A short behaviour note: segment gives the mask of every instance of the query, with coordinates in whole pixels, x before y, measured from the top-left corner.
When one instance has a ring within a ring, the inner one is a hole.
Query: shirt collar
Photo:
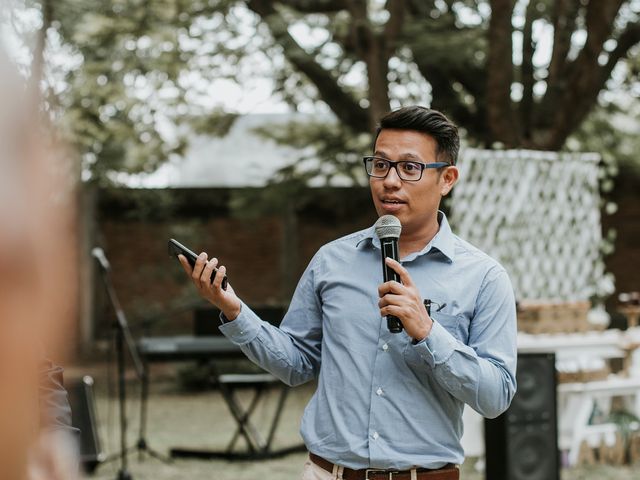
[[[415,252],[409,255],[403,260],[408,261],[412,260],[422,255],[430,253],[432,250],[442,253],[450,263],[454,260],[455,244],[455,238],[452,231],[445,214],[441,211],[438,211],[437,217],[440,227],[438,231],[431,241],[419,252]],[[375,232],[375,225],[373,225],[365,230],[356,245],[357,249],[366,242],[370,244],[375,248],[380,249],[380,242]]]

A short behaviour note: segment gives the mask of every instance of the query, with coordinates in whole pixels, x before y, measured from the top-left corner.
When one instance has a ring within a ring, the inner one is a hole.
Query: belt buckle
[[[371,480],[369,476],[371,474],[376,475],[383,474],[388,475],[388,480],[393,480],[393,476],[401,472],[397,471],[391,471],[380,469],[366,469],[365,472],[365,480]]]

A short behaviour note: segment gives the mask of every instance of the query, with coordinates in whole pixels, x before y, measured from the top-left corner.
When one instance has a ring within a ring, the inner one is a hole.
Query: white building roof
[[[238,117],[228,134],[223,137],[197,136],[190,141],[184,158],[174,159],[161,166],[158,170],[150,174],[116,174],[113,178],[117,183],[136,188],[166,188],[263,186],[276,171],[300,156],[301,151],[291,147],[280,145],[273,141],[265,138],[254,131],[257,127],[271,126],[276,128],[298,117],[308,120],[308,116],[295,114],[253,114]]]

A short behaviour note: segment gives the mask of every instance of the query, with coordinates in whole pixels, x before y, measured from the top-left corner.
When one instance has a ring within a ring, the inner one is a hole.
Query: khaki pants
[[[303,469],[301,480],[342,480],[342,475],[343,467],[334,466],[334,472],[332,473],[325,470],[311,461],[311,460],[307,458],[305,463]]]

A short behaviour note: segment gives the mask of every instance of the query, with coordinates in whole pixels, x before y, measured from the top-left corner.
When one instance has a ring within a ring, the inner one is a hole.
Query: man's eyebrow
[[[414,154],[410,153],[400,154],[399,161],[407,160],[410,161],[418,161],[423,162],[423,160],[418,156]],[[386,159],[390,159],[388,158],[390,157],[383,152],[379,151],[375,151],[374,156]]]

